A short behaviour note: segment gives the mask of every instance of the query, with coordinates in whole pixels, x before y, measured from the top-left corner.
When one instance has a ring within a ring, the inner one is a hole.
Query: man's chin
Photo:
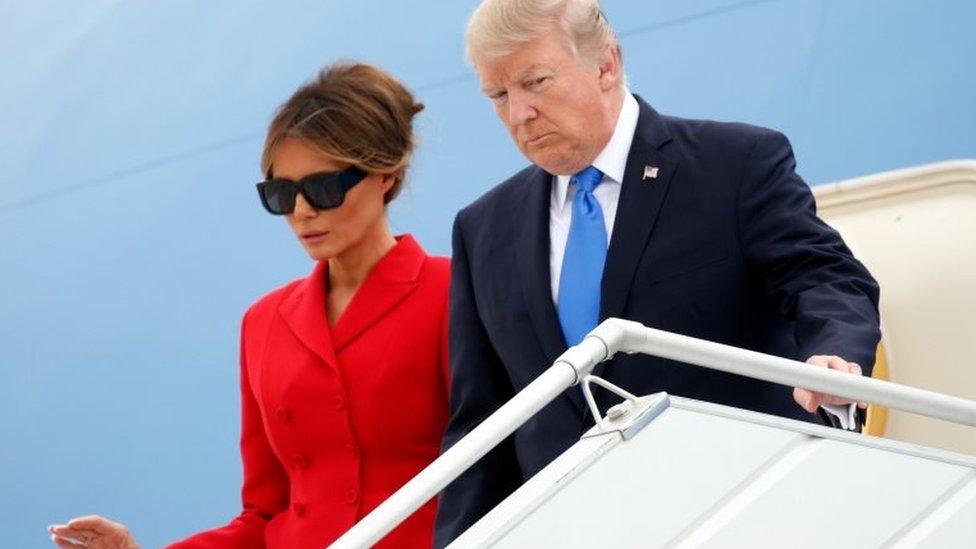
[[[534,164],[551,174],[560,175],[571,175],[575,173],[571,160],[562,155],[550,153],[540,153],[540,151],[535,151],[531,153],[523,151],[523,154]]]

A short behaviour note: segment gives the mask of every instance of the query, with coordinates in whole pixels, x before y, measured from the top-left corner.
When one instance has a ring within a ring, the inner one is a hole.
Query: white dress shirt
[[[591,164],[605,174],[593,192],[600,205],[605,223],[608,247],[612,233],[626,165],[639,117],[639,105],[631,93],[625,89],[625,98],[612,135],[606,146]],[[572,217],[572,202],[576,192],[576,184],[571,182],[572,174],[554,176],[550,204],[550,278],[553,303],[558,305],[558,298],[561,270]],[[848,430],[855,422],[855,404],[834,406],[828,405],[822,407],[838,418],[843,428]]]

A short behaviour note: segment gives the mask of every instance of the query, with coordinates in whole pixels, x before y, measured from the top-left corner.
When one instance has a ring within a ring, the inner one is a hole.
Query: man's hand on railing
[[[849,399],[806,390],[798,387],[794,389],[794,399],[803,409],[814,414],[821,405],[842,405],[854,402]],[[857,363],[849,362],[838,356],[826,355],[815,355],[806,360],[807,364],[862,376],[862,369]],[[866,403],[858,402],[857,406],[863,409],[867,407]]]

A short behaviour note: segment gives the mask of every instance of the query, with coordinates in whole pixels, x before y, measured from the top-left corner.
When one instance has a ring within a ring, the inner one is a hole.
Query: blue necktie
[[[561,269],[557,303],[558,315],[567,345],[572,346],[580,342],[599,322],[601,282],[607,251],[606,229],[602,209],[593,192],[604,176],[596,167],[590,166],[572,177],[577,186],[572,205],[572,218]]]

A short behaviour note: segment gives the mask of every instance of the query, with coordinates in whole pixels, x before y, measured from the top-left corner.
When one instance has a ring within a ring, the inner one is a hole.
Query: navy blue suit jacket
[[[801,360],[816,354],[837,355],[859,364],[870,375],[879,338],[878,285],[833,229],[816,217],[812,193],[797,174],[790,144],[780,132],[741,124],[697,121],[661,116],[639,98],[640,115],[627,163],[602,281],[601,318],[621,317],[673,332]],[[530,165],[459,212],[454,224],[449,346],[452,371],[451,416],[443,447],[450,447],[547,368],[566,348],[550,290],[549,213],[552,174]],[[441,495],[435,545],[445,545],[577,440],[592,422],[575,386],[540,411],[517,432],[450,485]],[[659,391],[802,420],[814,419],[793,401],[792,388],[642,355],[620,355],[594,372],[638,396]],[[658,178],[643,182],[644,166],[658,166]],[[612,399],[597,390],[602,410]]]

